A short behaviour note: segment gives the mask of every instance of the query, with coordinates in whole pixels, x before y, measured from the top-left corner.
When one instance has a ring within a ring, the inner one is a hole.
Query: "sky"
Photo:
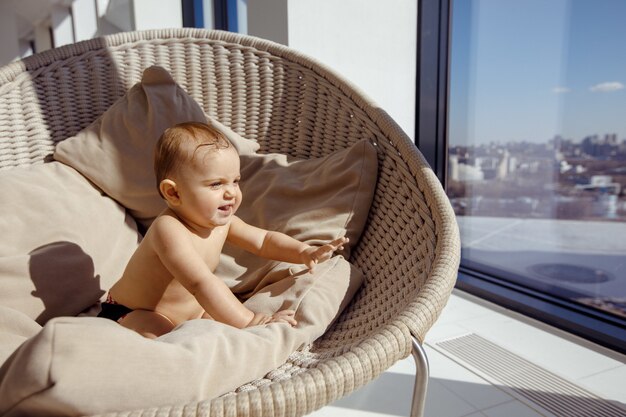
[[[581,140],[588,135],[617,133],[619,140],[626,139],[626,0],[454,0],[452,18],[449,133],[451,146],[497,142],[546,142],[557,135],[574,140]]]

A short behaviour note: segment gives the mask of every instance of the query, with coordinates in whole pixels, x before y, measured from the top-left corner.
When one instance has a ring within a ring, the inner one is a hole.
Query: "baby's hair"
[[[154,154],[154,168],[157,188],[162,196],[160,189],[160,183],[172,173],[177,171],[182,164],[193,159],[198,149],[202,147],[212,151],[230,148],[231,144],[224,134],[210,125],[198,122],[184,122],[176,125],[165,130],[157,142]]]

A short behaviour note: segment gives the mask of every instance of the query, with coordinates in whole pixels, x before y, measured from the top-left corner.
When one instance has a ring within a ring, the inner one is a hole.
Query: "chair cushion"
[[[53,317],[77,315],[98,301],[105,292],[120,276],[128,260],[136,248],[140,238],[133,220],[118,203],[104,195],[74,169],[57,162],[53,162],[25,168],[18,168],[0,173],[5,197],[0,200],[0,229],[2,236],[0,243],[0,306],[14,309],[43,324]]]
[[[142,225],[147,227],[151,222],[165,207],[165,203],[157,192],[153,168],[153,151],[157,140],[165,129],[181,122],[192,121],[211,123],[228,137],[241,154],[254,153],[259,147],[257,143],[243,138],[217,121],[207,116],[196,102],[177,84],[166,70],[156,65],[145,70],[141,82],[134,86],[99,118],[90,125],[75,135],[59,143],[54,153],[55,159],[73,167],[102,189],[105,193],[125,206]]]
[[[85,317],[64,317],[49,321],[40,332],[23,343],[15,353],[0,369],[0,414],[7,417],[30,416],[89,415],[99,413],[182,404],[217,397],[264,375],[283,364],[292,352],[316,339],[328,326],[352,297],[362,281],[362,274],[339,256],[319,265],[313,274],[304,274],[299,269],[283,283],[268,287],[267,291],[251,298],[247,304],[259,311],[273,312],[269,298],[296,310],[297,327],[279,323],[239,329],[211,320],[191,320],[156,340],[148,340],[108,319]]]
[[[350,242],[340,254],[349,259],[350,250],[357,242],[365,226],[377,179],[377,151],[368,140],[361,140],[350,147],[321,158],[303,160],[279,154],[253,155],[242,155],[241,184],[243,203],[236,214],[247,223],[269,230],[276,230],[313,245],[322,244],[342,236],[348,237]],[[216,273],[223,278],[235,293],[246,298],[287,273],[288,265],[256,257],[236,247],[226,245]]]
[[[42,327],[38,324],[30,317],[23,313],[12,308],[0,305],[0,364],[4,363],[22,343],[31,337],[36,336]]]

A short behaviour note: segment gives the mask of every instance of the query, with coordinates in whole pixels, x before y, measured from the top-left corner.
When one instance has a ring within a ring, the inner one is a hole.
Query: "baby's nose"
[[[236,186],[234,185],[228,185],[224,188],[225,192],[225,195],[229,197],[234,197],[236,194]]]

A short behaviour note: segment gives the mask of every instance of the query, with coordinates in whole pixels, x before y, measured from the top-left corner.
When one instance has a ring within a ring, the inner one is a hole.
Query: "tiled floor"
[[[504,348],[624,409],[614,417],[626,416],[626,357],[459,291],[455,290],[441,317],[428,334],[425,346],[430,365],[430,376],[425,414],[428,417],[523,417],[554,416],[534,403],[512,393],[507,387],[492,383],[467,367],[441,353],[441,349],[437,349],[437,342],[470,333],[476,334]],[[415,369],[414,360],[410,357],[399,362],[374,381],[335,403],[309,415],[313,417],[357,417],[409,416]]]

